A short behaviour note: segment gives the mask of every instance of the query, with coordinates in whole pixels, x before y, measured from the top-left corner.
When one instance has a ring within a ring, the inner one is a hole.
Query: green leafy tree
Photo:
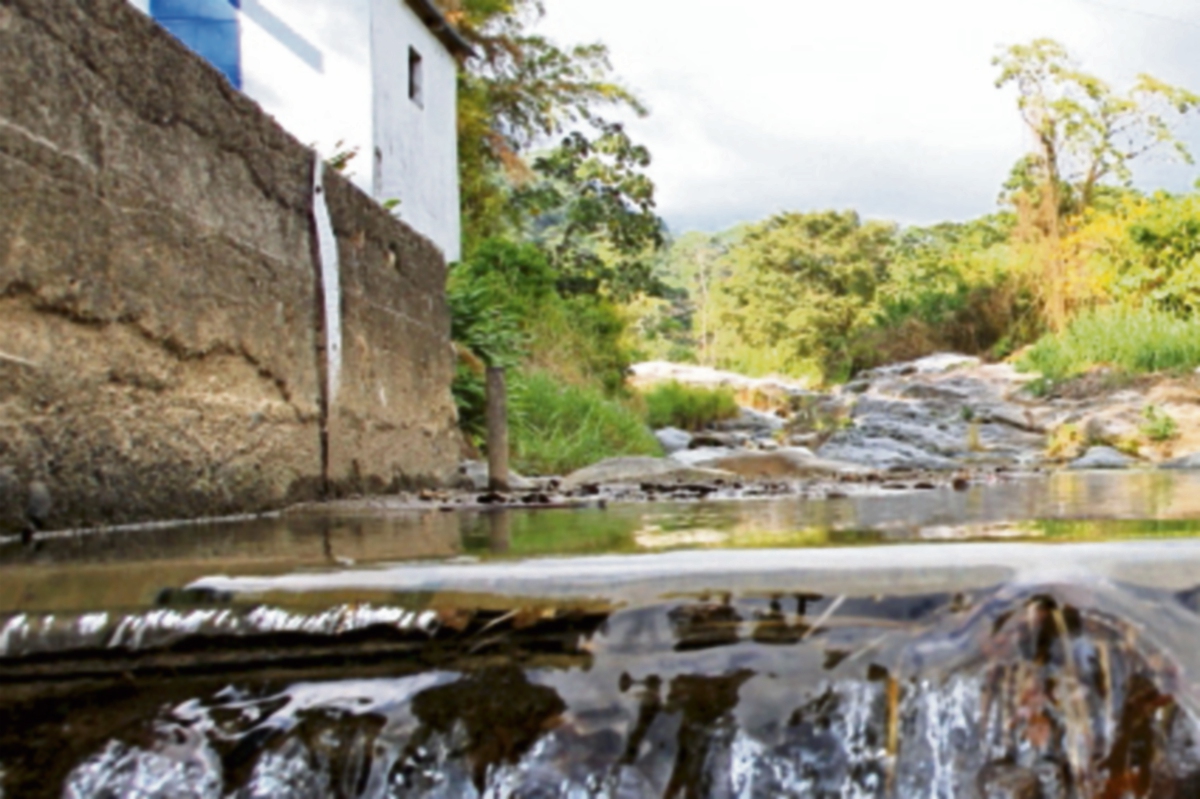
[[[593,139],[577,131],[566,136],[558,147],[536,157],[532,167],[539,179],[516,191],[515,202],[529,211],[536,240],[543,244],[558,271],[560,291],[566,296],[604,292],[625,300],[640,292],[661,293],[665,288],[654,278],[653,253],[663,245],[663,223],[655,211],[654,185],[643,171],[651,164],[649,150],[631,141],[622,125],[597,121],[598,133]]]
[[[475,48],[479,56],[466,62],[459,78],[459,153],[466,247],[468,251],[485,239],[510,232],[518,225],[520,208],[510,202],[511,187],[532,177],[523,155],[538,142],[561,135],[574,126],[591,127],[602,124],[597,114],[602,110],[624,109],[643,115],[646,110],[632,92],[614,80],[607,48],[598,42],[563,48],[543,36],[531,32],[532,25],[546,12],[540,0],[441,0],[441,5],[448,18]]]
[[[1200,107],[1200,96],[1142,73],[1128,93],[1117,92],[1102,79],[1081,70],[1062,44],[1050,39],[1038,39],[1031,43],[1010,46],[992,61],[1000,69],[996,87],[1014,85],[1018,91],[1018,108],[1037,145],[1035,151],[1018,162],[1005,189],[1010,199],[1019,194],[1050,210],[1050,219],[1056,228],[1059,219],[1091,207],[1101,186],[1110,179],[1128,185],[1132,179],[1131,162],[1156,150],[1167,150],[1191,164],[1191,153],[1174,132],[1178,119]]]
[[[844,378],[864,364],[861,354],[852,351],[855,334],[873,324],[876,295],[885,278],[897,228],[889,223],[862,221],[856,212],[827,211],[815,213],[786,213],[749,228],[743,241],[730,251],[731,278],[722,286],[726,299],[722,322],[729,325],[746,346],[773,354],[773,363],[759,365],[799,376],[815,376],[827,380]]]

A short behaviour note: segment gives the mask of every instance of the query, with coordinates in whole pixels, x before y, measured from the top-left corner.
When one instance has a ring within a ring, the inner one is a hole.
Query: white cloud
[[[1113,10],[1108,0],[1008,0],[1002,4],[956,0],[745,0],[550,0],[543,30],[562,43],[601,40],[610,46],[618,74],[649,103],[653,116],[629,123],[632,133],[652,149],[661,210],[675,229],[717,228],[787,208],[856,207],[868,215],[917,222],[969,217],[992,210],[1000,183],[1027,143],[1009,93],[995,90],[991,59],[1001,45],[1047,35],[1063,41],[1090,69],[1120,84],[1141,71],[1200,89],[1200,63],[1192,54],[1199,29],[1144,16],[1152,12],[1200,23],[1200,4],[1187,0],[1111,0],[1111,5],[1137,3],[1140,14]],[[1194,171],[1189,167],[1147,169],[1145,177],[1180,188],[1190,185]]]

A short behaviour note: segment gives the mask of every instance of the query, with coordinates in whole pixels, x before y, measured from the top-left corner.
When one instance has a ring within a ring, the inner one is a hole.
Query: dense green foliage
[[[1039,341],[1023,363],[1045,369],[1057,379],[1109,361],[1134,370],[1176,368],[1191,362],[1187,343],[1200,299],[1200,195],[1143,194],[1129,187],[1132,162],[1159,149],[1190,161],[1190,154],[1174,133],[1174,123],[1200,106],[1199,96],[1144,75],[1124,94],[1080,69],[1058,43],[1041,40],[1008,48],[996,60],[999,87],[1016,86],[1019,112],[1033,135],[1035,149],[1017,163],[1003,190],[999,212],[969,222],[905,228],[881,221],[865,221],[852,211],[788,213],[715,235],[693,233],[679,237],[657,261],[657,278],[671,290],[631,306],[636,349],[645,356],[690,361],[756,375],[776,373],[820,383],[838,382],[865,368],[948,349],[999,358]],[[1098,320],[1134,325],[1119,355],[1111,351],[1121,337],[1117,330],[1102,331]]]
[[[732,389],[697,387],[671,381],[651,387],[643,396],[649,425],[654,428],[674,427],[686,430],[699,430],[712,423],[736,417],[741,412]]]
[[[499,239],[483,241],[467,259],[452,268],[447,289],[452,318],[452,334],[460,353],[454,391],[459,409],[461,426],[476,443],[483,443],[485,415],[484,368],[489,365],[505,367],[518,378],[522,370],[533,369],[554,374],[562,382],[583,386],[593,386],[614,395],[622,391],[626,357],[619,343],[625,324],[617,308],[604,298],[592,295],[564,297],[556,290],[557,274],[542,249],[533,243],[518,244]]]
[[[642,416],[625,403],[594,387],[569,385],[552,375],[536,371],[520,376],[512,385],[510,414],[514,466],[520,472],[537,475],[565,474],[601,459],[621,455],[662,455],[661,447],[647,427]]]
[[[663,225],[655,211],[654,184],[645,176],[651,154],[601,114],[613,111],[645,113],[638,100],[613,78],[606,47],[598,43],[564,47],[534,32],[533,25],[545,11],[538,0],[441,0],[442,10],[479,52],[464,63],[459,82],[459,134],[465,258],[451,269],[448,292],[459,362],[454,389],[462,428],[477,447],[484,441],[484,367],[495,364],[507,368],[513,400],[510,438],[517,467],[540,473],[567,471],[602,455],[658,451],[641,418],[625,404],[624,374],[631,357],[623,343],[627,319],[618,303],[655,288],[650,266],[662,240]]]

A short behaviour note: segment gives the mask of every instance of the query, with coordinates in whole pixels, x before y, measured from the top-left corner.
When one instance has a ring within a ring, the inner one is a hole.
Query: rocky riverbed
[[[1194,376],[1127,379],[1101,371],[1050,391],[1009,364],[987,364],[976,358],[954,354],[942,354],[876,369],[830,392],[815,392],[787,381],[754,379],[701,367],[661,363],[640,364],[633,369],[633,383],[643,386],[667,380],[734,390],[743,406],[740,417],[695,433],[671,428],[655,432],[667,456],[662,459],[616,459],[591,466],[555,484],[568,494],[624,485],[658,493],[671,484],[709,487],[714,492],[803,491],[839,492],[886,485],[912,488],[995,479],[997,475],[1057,469],[1193,468],[1200,466],[1200,381]]]
[[[453,507],[503,505],[533,507],[629,501],[729,499],[793,495],[821,499],[903,491],[919,491],[1000,482],[1028,474],[1061,470],[1200,469],[1200,379],[1197,375],[1126,378],[1100,371],[1048,391],[1009,364],[988,364],[975,357],[946,353],[868,371],[847,385],[822,393],[782,379],[758,379],[698,366],[657,362],[634,366],[630,382],[639,389],[670,380],[692,385],[733,390],[741,407],[739,416],[695,432],[669,428],[654,431],[664,451],[663,457],[624,457],[605,460],[568,475],[531,478],[514,475],[511,493],[489,493],[485,464],[464,462],[453,488],[385,500],[390,508],[400,504]]]

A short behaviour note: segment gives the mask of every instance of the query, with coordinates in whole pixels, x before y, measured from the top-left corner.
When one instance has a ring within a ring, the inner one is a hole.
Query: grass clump
[[[675,427],[687,430],[698,430],[714,422],[737,417],[740,412],[733,390],[726,388],[713,389],[686,385],[672,380],[653,387],[644,394],[647,421],[651,428]]]
[[[1075,377],[1096,366],[1107,365],[1134,374],[1193,369],[1200,365],[1200,324],[1163,311],[1147,308],[1106,307],[1083,313],[1073,321],[1063,333],[1044,337],[1027,352],[1019,365],[1026,370],[1040,372],[1045,380],[1057,382]]]
[[[511,386],[510,407],[510,423],[513,466],[518,472],[534,475],[566,474],[606,458],[631,455],[662,456],[662,449],[639,414],[622,401],[607,396],[598,388],[564,384],[546,372],[533,372],[520,376]]]
[[[1165,411],[1155,406],[1147,406],[1143,413],[1144,421],[1140,428],[1140,432],[1149,440],[1156,443],[1163,443],[1175,439],[1179,434],[1179,426],[1175,419]]]

